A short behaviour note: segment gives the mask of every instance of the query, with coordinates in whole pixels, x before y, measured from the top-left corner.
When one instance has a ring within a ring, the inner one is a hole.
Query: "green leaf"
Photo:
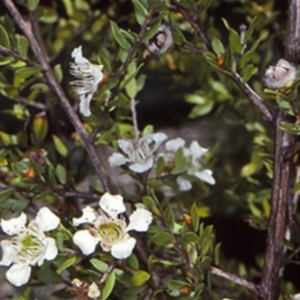
[[[52,137],[54,144],[55,148],[60,155],[64,157],[67,157],[68,153],[68,149],[67,148],[60,138],[58,136],[54,135],[52,135]]]
[[[141,42],[145,42],[149,40],[156,35],[161,24],[161,20],[158,21],[152,25],[151,26],[145,33],[141,40]]]
[[[12,57],[1,57],[0,60],[0,66],[3,66],[9,64],[13,61],[14,61],[14,58]]]
[[[157,159],[156,166],[156,175],[158,176],[164,171],[165,167],[165,160],[163,156],[161,156]]]
[[[104,192],[104,189],[102,184],[100,180],[98,179],[91,179],[89,182],[90,186],[96,191],[102,193]]]
[[[150,274],[144,271],[140,270],[135,273],[135,275],[131,278],[132,284],[136,287],[138,287],[142,285],[149,280],[151,276],[150,275]]]
[[[10,48],[11,46],[11,45],[8,33],[7,32],[4,27],[0,24],[0,45],[5,46],[3,47]]]
[[[49,285],[53,285],[58,284],[62,282],[62,278],[56,273],[52,270],[50,269],[48,264],[44,264],[39,268],[41,269],[37,270],[36,275],[39,281]]]
[[[58,82],[61,83],[61,82],[63,78],[63,74],[61,64],[56,64],[58,65],[55,65],[53,72],[54,70],[54,74]]]
[[[132,269],[134,270],[138,270],[139,268],[139,261],[137,257],[133,252],[126,260],[126,264]]]
[[[242,76],[244,82],[250,81],[249,80],[250,78],[257,73],[258,69],[256,66],[255,68],[253,64],[249,64],[249,66],[248,64],[244,70],[243,69]]]
[[[212,40],[212,47],[216,55],[223,54],[225,53],[224,47],[222,43],[218,38],[214,37]]]
[[[15,37],[16,37],[17,47],[18,52],[23,60],[27,59],[27,55],[29,46],[29,43],[26,37],[18,34],[16,34]]]
[[[115,283],[115,272],[111,272],[107,277],[102,292],[100,299],[102,300],[106,300],[108,298],[112,291],[114,287]]]
[[[171,174],[173,175],[177,175],[182,173],[186,171],[190,166],[192,158],[191,157],[187,157],[185,158],[184,158],[172,169]]]
[[[28,0],[27,5],[28,10],[32,11],[36,9],[39,3],[39,0]]]
[[[192,206],[191,205],[190,215],[191,213],[192,222],[194,229],[197,232],[198,231],[200,222],[200,216],[199,218],[198,208],[194,202]]]
[[[10,195],[16,190],[13,188],[8,188],[10,189],[6,189],[0,192],[0,203],[5,201],[6,199],[10,197]]]
[[[103,273],[107,272],[108,268],[108,264],[98,259],[92,258],[91,260],[90,258],[90,262],[94,267],[94,268],[102,273]]]
[[[143,130],[142,132],[143,136],[147,135],[148,134],[152,134],[154,132],[154,128],[153,125],[146,125]]]
[[[112,33],[113,36],[116,41],[123,49],[128,50],[130,47],[130,45],[124,36],[121,34],[120,29],[117,24],[113,21],[110,21],[110,22]]]
[[[147,18],[148,13],[147,10],[139,0],[132,0],[134,7],[134,8],[136,19],[139,24],[139,25],[143,25],[145,22]]]
[[[40,76],[40,71],[43,69],[40,67],[21,67],[15,71],[15,75],[17,75],[23,79],[26,79],[31,76],[37,77]]]
[[[164,221],[171,231],[173,231],[175,222],[174,218],[174,214],[170,205],[168,205],[163,214],[164,220]]]
[[[42,112],[38,114],[34,117],[32,128],[32,133],[31,137],[32,143],[33,143],[38,147],[40,147],[42,144],[48,132],[48,120],[45,112]]]
[[[74,1],[68,0],[62,0],[63,4],[64,4],[65,10],[68,16],[71,17],[73,16],[73,12],[74,12],[73,8],[73,4],[72,2]]]
[[[33,84],[30,88],[30,90],[37,90],[42,93],[45,93],[49,91],[49,87],[46,84],[42,83],[37,83]]]
[[[56,273],[59,274],[64,270],[75,264],[78,264],[81,260],[81,258],[74,255],[72,256],[62,263],[60,267],[57,269]]]
[[[230,45],[232,48],[237,54],[241,54],[242,53],[242,49],[243,47],[241,43],[240,37],[239,35],[235,30],[231,29],[230,32],[229,37]]]
[[[51,192],[50,190],[46,190],[42,192],[37,194],[32,200],[32,203],[36,203],[38,200],[45,199],[49,194],[50,196]]]
[[[66,172],[65,168],[60,164],[59,163],[56,167],[55,172],[57,177],[60,182],[60,183],[64,185],[66,182],[67,175]]]
[[[173,235],[169,233],[165,232],[158,232],[153,236],[151,240],[158,246],[166,246],[175,242],[175,239]]]

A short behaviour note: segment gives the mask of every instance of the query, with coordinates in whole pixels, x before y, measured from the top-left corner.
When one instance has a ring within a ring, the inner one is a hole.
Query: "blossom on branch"
[[[156,34],[150,40],[145,43],[147,48],[150,53],[158,54],[162,54],[166,52],[173,44],[173,38],[171,30],[169,26],[165,24],[161,24]]]
[[[89,228],[87,229],[78,230],[73,237],[73,242],[79,247],[83,254],[88,255],[94,253],[99,242],[104,252],[111,252],[112,256],[118,259],[124,259],[130,256],[136,243],[136,240],[128,234],[128,231],[134,230],[140,232],[147,231],[149,226],[152,221],[152,213],[145,209],[141,208],[137,208],[130,216],[128,226],[124,218],[117,216],[126,211],[122,195],[113,195],[106,193],[100,198],[99,205],[102,211],[98,214],[94,209],[88,206],[83,209],[83,215],[79,218],[73,218],[73,223],[76,227],[82,224],[90,224]]]
[[[183,157],[191,157],[191,162],[186,172],[187,175],[191,175],[209,184],[213,185],[215,184],[215,180],[212,175],[212,171],[208,169],[203,169],[203,164],[201,160],[202,156],[209,150],[201,147],[197,141],[194,141],[191,143],[189,148],[184,147],[186,141],[181,138],[175,138],[177,139],[170,140],[165,144],[166,152],[163,156],[168,163],[172,165],[174,161],[176,152],[181,148],[183,149]],[[180,174],[176,179],[176,181],[181,191],[187,191],[191,189],[192,185],[190,181]]]
[[[70,73],[78,79],[71,82],[71,84],[75,92],[80,98],[80,112],[85,116],[91,116],[90,103],[92,98],[98,87],[99,83],[103,80],[104,76],[102,70],[104,65],[96,65],[89,62],[89,60],[82,56],[82,47],[80,46],[74,49],[71,55],[74,59],[74,63],[70,63]]]
[[[284,59],[279,59],[275,66],[269,66],[265,73],[265,82],[266,86],[272,89],[277,89],[286,88],[290,86],[295,80],[297,76],[297,71],[296,67]]]
[[[6,273],[6,277],[10,283],[16,286],[20,286],[28,282],[31,272],[31,267],[36,265],[41,266],[45,260],[52,260],[57,256],[58,252],[54,239],[45,236],[44,232],[56,229],[60,223],[60,219],[45,206],[38,211],[36,218],[29,223],[26,228],[27,216],[22,212],[19,217],[8,220],[1,219],[1,226],[3,231],[13,237],[9,240],[3,240],[0,244],[1,245],[3,254],[0,263],[1,266],[11,266]]]
[[[145,172],[149,170],[153,167],[154,161],[154,154],[162,143],[168,138],[164,133],[155,133],[153,134],[149,134],[139,138],[136,142],[132,140],[121,139],[117,141],[119,147],[124,154],[119,153],[115,153],[109,157],[109,163],[111,167],[120,166],[128,163],[130,170],[137,173],[141,173]]]

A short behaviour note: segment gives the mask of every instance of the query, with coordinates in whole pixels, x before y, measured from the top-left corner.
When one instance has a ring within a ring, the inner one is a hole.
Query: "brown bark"
[[[271,213],[268,227],[267,238],[266,254],[262,281],[260,291],[265,297],[264,300],[276,300],[279,298],[280,288],[280,283],[283,276],[284,268],[284,247],[283,242],[285,231],[287,215],[287,204],[291,197],[291,178],[292,164],[290,160],[286,160],[284,154],[287,148],[291,147],[293,140],[292,136],[279,129],[279,126],[282,121],[286,121],[287,116],[284,112],[279,111],[276,118],[275,129],[275,143],[274,166],[274,172],[271,203]]]
[[[287,207],[291,200],[291,180],[293,169],[293,165],[290,157],[285,156],[284,153],[287,149],[292,149],[294,142],[293,137],[287,133],[280,130],[279,126],[281,122],[289,120],[285,112],[279,111],[276,118],[275,127],[275,143],[274,166],[274,175],[272,189],[271,210],[271,214],[268,227],[266,253],[265,262],[260,292],[265,295],[264,300],[278,300],[280,292],[280,285],[284,272],[284,257],[285,249],[283,243],[287,221]],[[285,58],[292,63],[298,64],[300,60],[300,0],[289,0],[287,35],[285,46]]]

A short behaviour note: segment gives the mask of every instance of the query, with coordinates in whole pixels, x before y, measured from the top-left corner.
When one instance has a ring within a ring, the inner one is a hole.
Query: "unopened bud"
[[[162,54],[164,53],[172,46],[173,42],[173,38],[172,33],[170,29],[170,27],[165,24],[163,24],[159,27],[158,31],[155,36],[145,43],[147,48],[150,53],[158,54]]]
[[[185,224],[190,225],[192,223],[192,219],[190,215],[186,214],[183,214],[183,220]]]
[[[290,87],[295,80],[297,76],[297,70],[295,66],[284,59],[280,59],[276,64],[275,66],[271,66],[266,70],[265,75],[265,82],[266,86],[272,89],[281,89]]]
[[[30,178],[32,179],[36,178],[37,174],[35,170],[32,168],[29,167],[25,169],[24,168],[23,173],[26,178]]]

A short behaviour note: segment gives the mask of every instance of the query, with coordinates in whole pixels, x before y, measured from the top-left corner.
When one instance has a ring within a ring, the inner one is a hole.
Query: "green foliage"
[[[119,3],[81,0],[63,0],[40,4],[38,0],[30,0],[17,4],[27,25],[32,21],[31,27],[36,44],[7,12],[0,17],[0,89],[1,99],[0,144],[0,217],[5,220],[11,212],[26,213],[28,217],[45,204],[59,217],[61,223],[55,231],[45,232],[45,236],[54,238],[59,254],[52,260],[46,260],[39,266],[32,265],[32,275],[17,299],[34,299],[36,286],[64,285],[63,289],[55,292],[53,296],[62,299],[74,296],[87,300],[88,287],[95,281],[100,293],[97,299],[119,299],[134,300],[151,298],[198,299],[255,299],[256,295],[237,285],[235,280],[225,281],[214,273],[214,267],[256,283],[262,277],[264,253],[251,253],[254,262],[248,264],[236,258],[230,259],[223,252],[227,245],[220,244],[218,220],[238,219],[254,230],[267,231],[271,212],[271,181],[274,177],[273,162],[274,137],[271,127],[249,100],[249,91],[271,110],[285,112],[291,118],[280,123],[278,128],[296,137],[300,134],[299,115],[299,90],[300,82],[298,78],[285,89],[279,90],[264,89],[263,73],[266,67],[278,56],[276,42],[285,25],[275,34],[270,28],[282,18],[282,13],[274,9],[274,1],[257,2],[245,1],[201,1],[124,0]],[[170,138],[158,145],[155,140],[139,145],[140,138],[154,135],[160,126],[154,122],[162,115],[166,120],[174,114],[179,127],[181,111],[175,104],[180,101],[188,105],[193,133],[182,131],[181,137],[187,141],[185,145],[168,152],[165,145]],[[103,80],[93,87],[94,70],[87,62],[78,72],[86,81],[71,77],[68,70],[70,62],[75,63],[70,54],[80,44],[86,60],[103,66]],[[112,221],[108,212],[98,207],[100,197],[107,192],[123,195],[126,209]],[[148,230],[136,233],[126,229],[131,220],[130,213],[138,208],[149,210],[153,218]],[[94,252],[88,255],[82,253],[73,238],[77,231],[89,232],[96,239],[103,224],[107,226],[98,241]],[[115,259],[112,249],[115,236],[135,239],[133,251],[126,259]],[[166,51],[151,53],[146,44],[153,43],[161,50],[165,33],[161,32],[162,25],[169,26],[173,41]],[[187,146],[191,144],[190,135],[210,150],[203,156],[196,157]],[[299,248],[299,240],[295,239],[283,241],[288,255],[294,255],[287,263],[297,264],[294,250]],[[283,280],[280,299],[287,299],[297,292],[296,284]],[[92,112],[91,116],[83,116],[77,108],[92,89],[90,107]],[[87,217],[78,227],[74,221],[88,205],[98,212]],[[119,166],[123,173],[114,171],[110,158],[112,152],[126,161]],[[151,122],[136,118],[136,106],[142,110],[148,100],[145,116],[155,116]],[[205,170],[212,170],[216,182],[214,186],[199,178]],[[294,208],[295,237],[299,236],[299,212]],[[145,161],[153,166],[142,172],[132,171],[135,164],[145,166]],[[168,97],[171,107],[165,113],[157,102],[165,102]],[[122,147],[119,140],[132,141],[132,147]],[[227,231],[225,237],[233,237],[239,244],[239,237],[235,237],[235,232]],[[180,184],[180,180],[192,186],[185,191]],[[246,30],[242,32],[237,20],[245,22]],[[83,283],[79,288],[71,281],[76,278]],[[72,92],[69,82],[76,80],[76,87]],[[154,77],[160,83],[149,89]],[[97,216],[105,223],[93,224]],[[109,243],[104,238],[105,234],[112,234]],[[299,183],[295,183],[293,192],[299,191]],[[297,152],[292,159],[295,164],[299,157]],[[231,245],[231,251],[236,253],[238,247]]]

